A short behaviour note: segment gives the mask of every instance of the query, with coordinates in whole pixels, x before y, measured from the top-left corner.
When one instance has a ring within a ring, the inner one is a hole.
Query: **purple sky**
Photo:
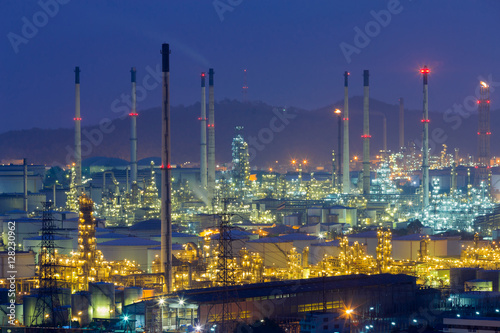
[[[130,90],[130,67],[136,66],[139,86],[147,73],[146,68],[154,68],[161,61],[160,50],[162,41],[171,44],[171,95],[173,104],[190,104],[199,100],[199,72],[215,68],[216,99],[240,98],[244,67],[248,69],[249,99],[280,105],[296,106],[310,109],[327,105],[343,98],[343,71],[351,71],[351,96],[362,93],[362,69],[369,69],[371,76],[371,97],[394,104],[403,96],[408,108],[421,108],[422,91],[418,68],[425,63],[431,67],[430,86],[430,110],[444,111],[473,93],[479,76],[492,77],[494,82],[500,82],[500,68],[498,61],[500,46],[495,37],[500,29],[500,2],[495,0],[474,1],[464,0],[402,0],[398,3],[371,0],[343,1],[320,0],[308,2],[301,0],[222,0],[142,1],[64,0],[53,17],[44,14],[40,3],[53,4],[56,0],[29,1],[3,0],[0,13],[0,33],[2,40],[0,59],[0,107],[4,116],[0,124],[0,132],[36,127],[49,128],[72,126],[74,107],[74,66],[80,66],[83,125],[97,123],[101,118],[118,116],[113,110],[113,101]],[[350,64],[340,49],[341,42],[355,46],[356,27],[362,30],[369,27],[372,38],[351,55]],[[160,105],[161,93],[160,88],[152,88],[138,105],[139,110]],[[387,25],[374,24],[372,12],[388,11],[388,5],[393,12]],[[23,28],[26,22],[39,24],[36,32]],[[498,109],[497,93],[492,91],[492,109]],[[227,10],[218,13],[214,4],[225,5]]]

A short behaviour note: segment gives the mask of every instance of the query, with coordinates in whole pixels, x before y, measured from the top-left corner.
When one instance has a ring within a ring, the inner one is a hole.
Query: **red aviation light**
[[[479,100],[477,100],[477,104],[480,104],[482,102]]]
[[[171,165],[169,164],[167,164],[167,169],[171,169]],[[162,164],[160,168],[160,169],[164,169],[164,164]]]
[[[203,73],[202,72],[201,77],[205,77],[205,73]]]
[[[430,123],[430,120],[428,119],[422,119],[421,122],[424,123]]]
[[[486,135],[491,135],[491,132],[486,132]]]
[[[490,102],[490,100],[485,101],[489,104]]]
[[[72,120],[79,121],[83,120],[82,119],[81,117],[76,117]]]
[[[348,121],[350,119],[348,118],[342,118],[343,121]]]
[[[361,135],[361,138],[371,138],[371,135],[369,135],[363,134],[365,135]]]
[[[475,168],[478,169],[478,166],[476,164]]]
[[[478,130],[477,135],[480,135],[480,132]]]
[[[129,116],[138,116],[138,113],[137,113],[131,112],[133,113],[129,113]]]
[[[420,68],[420,73],[425,74],[426,74],[430,73],[430,69],[428,68],[422,68],[421,70]]]

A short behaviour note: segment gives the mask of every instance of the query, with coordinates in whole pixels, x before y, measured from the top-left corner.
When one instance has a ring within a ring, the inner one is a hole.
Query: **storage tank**
[[[27,295],[23,297],[23,316],[25,320],[24,323],[26,326],[35,325],[39,325],[43,322],[42,321],[43,318],[38,318],[35,322],[31,323],[34,319],[35,309],[37,300],[37,296],[35,295]]]
[[[132,304],[143,297],[143,288],[137,287],[129,287],[124,289],[124,297],[123,306],[126,306]]]
[[[91,304],[91,297],[89,292],[81,291],[82,292],[77,292],[71,295],[71,299],[72,317],[77,319],[82,327],[89,325],[93,318],[93,310]]]
[[[492,291],[500,291],[499,289],[500,281],[500,270],[478,270],[477,273],[477,279],[485,280],[487,281],[491,281],[492,283]]]
[[[450,268],[450,287],[452,293],[463,292],[465,283],[467,281],[476,279],[476,268]]]
[[[114,317],[115,305],[115,287],[113,283],[100,282],[96,283],[89,283],[89,291],[91,295],[91,302],[93,314],[93,318],[99,318],[108,319]]]
[[[9,303],[8,290],[7,288],[0,288],[0,304],[5,304]]]

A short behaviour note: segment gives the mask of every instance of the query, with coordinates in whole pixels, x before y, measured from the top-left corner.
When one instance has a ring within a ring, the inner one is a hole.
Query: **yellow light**
[[[484,88],[488,88],[489,87],[487,83],[483,81],[480,82],[480,83]]]

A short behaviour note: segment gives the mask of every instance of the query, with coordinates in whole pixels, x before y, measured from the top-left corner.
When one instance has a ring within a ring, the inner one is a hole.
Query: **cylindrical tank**
[[[460,292],[464,292],[464,287],[465,281],[473,280],[476,279],[476,268],[450,268],[450,287],[452,293]]]
[[[7,288],[0,288],[0,304],[5,304],[9,303],[8,290]]]
[[[500,270],[478,270],[477,273],[477,279],[485,280],[493,282],[492,283],[493,292],[494,291],[499,291],[500,274]]]
[[[78,320],[80,324],[80,326],[84,327],[90,324],[92,320],[93,316],[93,310],[91,304],[91,297],[89,292],[85,292],[77,292],[71,295],[71,299],[72,317]]]
[[[34,321],[33,323],[35,313],[35,309],[37,300],[37,296],[35,295],[27,295],[23,297],[23,309],[24,325],[28,326],[35,325],[39,325],[43,322],[42,321],[43,318],[38,318],[35,323]]]
[[[131,304],[143,297],[143,288],[137,287],[129,287],[124,289],[124,297],[123,306],[126,306]]]
[[[114,317],[115,305],[115,287],[113,283],[97,282],[99,283],[89,283],[89,291],[91,295],[91,303],[93,311],[93,318],[99,318],[108,319]]]

